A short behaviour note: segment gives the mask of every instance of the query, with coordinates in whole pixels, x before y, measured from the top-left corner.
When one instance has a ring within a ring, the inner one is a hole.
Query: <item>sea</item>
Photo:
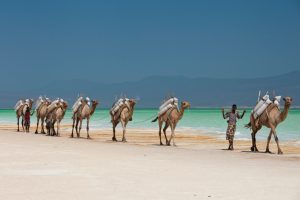
[[[178,124],[176,129],[184,132],[187,134],[203,134],[210,135],[222,138],[225,138],[227,123],[223,118],[220,109],[214,108],[195,108],[186,110],[182,119]],[[291,109],[286,120],[277,127],[277,133],[280,140],[285,141],[295,141],[300,144],[300,109]],[[129,122],[128,127],[129,128],[151,130],[158,130],[158,122],[152,123],[151,120],[154,119],[157,114],[157,109],[135,109],[133,117],[133,121]],[[111,128],[109,109],[97,109],[92,117],[90,121],[90,130],[98,130]],[[249,122],[251,110],[247,109],[245,116],[237,122],[236,138],[242,140],[251,140],[251,131],[243,126]],[[0,125],[16,125],[16,115],[14,109],[0,109]],[[257,140],[266,140],[269,132],[268,128],[263,128],[257,135]],[[61,124],[68,124],[72,123],[72,110],[67,110],[66,114]],[[31,117],[31,123],[36,125],[36,119],[35,114]],[[85,121],[83,124],[83,129],[85,126]]]

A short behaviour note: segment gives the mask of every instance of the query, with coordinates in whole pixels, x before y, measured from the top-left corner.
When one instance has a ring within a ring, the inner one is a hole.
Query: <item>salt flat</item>
[[[238,148],[233,152],[221,150],[225,143],[195,142],[191,145],[187,144],[189,140],[184,141],[183,137],[177,141],[178,147],[158,146],[151,137],[135,136],[128,137],[128,143],[109,143],[110,135],[103,133],[103,138],[96,136],[101,133],[94,134],[94,139],[90,140],[82,139],[71,139],[67,137],[48,137],[40,135],[20,133],[10,130],[0,130],[0,199],[23,199],[37,200],[70,199],[189,199],[257,199],[300,199],[300,160],[298,154],[286,154],[282,156],[259,153],[251,153]],[[142,142],[148,138],[148,142]]]

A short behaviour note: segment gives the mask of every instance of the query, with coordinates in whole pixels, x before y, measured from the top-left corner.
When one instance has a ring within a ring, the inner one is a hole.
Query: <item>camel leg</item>
[[[127,123],[128,122],[124,121],[121,120],[122,127],[123,129],[123,133],[122,142],[127,142],[126,139],[125,135],[126,133],[126,127]]]
[[[76,122],[76,131],[77,137],[80,137],[78,127],[79,123],[79,119],[77,117]]]
[[[116,137],[115,136],[115,127],[116,129],[115,124],[113,124],[113,134],[112,141],[117,141]]]
[[[54,136],[54,125],[51,119],[50,132],[50,136]]]
[[[272,134],[272,130],[271,129],[267,140],[266,153],[273,153],[269,150],[269,146]]]
[[[21,120],[23,132],[25,131],[24,128],[24,120],[22,116],[22,122]]]
[[[60,129],[60,121],[58,119],[57,124],[57,133],[56,131],[58,138],[60,135],[59,133]]]
[[[89,132],[89,118],[87,118],[87,128],[86,126],[87,134],[87,139],[90,139]]]
[[[79,119],[79,127],[78,134],[80,138],[80,131],[81,133],[83,119]]]
[[[161,131],[163,122],[160,120],[159,120],[158,124],[159,122],[159,133],[160,145],[163,145],[161,138]]]
[[[50,125],[51,121],[50,123],[49,119],[46,119],[45,124],[46,122],[46,136],[50,136],[51,132],[50,133],[51,129],[51,123]]]
[[[51,126],[52,132],[52,136],[55,136],[56,135],[55,126],[55,122],[53,121]]]
[[[163,129],[164,135],[165,136],[166,144],[168,144],[168,140],[166,135],[166,131],[169,126],[169,125],[166,121],[165,126]]]
[[[251,151],[254,152],[259,152],[259,151],[256,146],[256,132],[258,131],[254,131],[251,133],[252,139],[252,144]]]
[[[116,130],[115,130],[118,123],[113,123],[113,134],[112,141],[117,141],[116,136]]]
[[[78,138],[78,128],[79,120],[80,119],[76,118],[75,128],[77,136]]]
[[[52,126],[53,132],[53,136],[56,136],[54,135],[58,136],[57,135],[55,128],[55,123],[58,121],[54,120],[53,121]]]
[[[19,133],[19,123],[20,117],[17,117],[17,124],[18,128],[17,130]]]
[[[172,135],[173,142],[173,146],[177,146],[175,142],[175,132],[176,124],[174,124],[173,127],[172,133],[173,137]]]
[[[48,132],[48,136],[52,136],[52,124],[51,120],[49,121],[48,119],[48,125],[49,127]]]
[[[38,134],[38,130],[39,122],[40,118],[37,118],[37,125],[36,129],[35,134]]]
[[[70,137],[73,138],[73,135],[75,123],[75,117],[73,115],[73,121],[72,128],[72,132]]]
[[[169,147],[172,140],[173,140],[173,146],[176,146],[175,141],[175,137],[174,139],[175,133],[175,125],[174,124],[170,124],[171,129],[171,133],[170,140],[168,142]]]
[[[279,140],[276,133],[276,132],[275,128],[272,132],[273,132],[274,137],[277,144],[278,152],[278,154],[283,154],[283,153],[279,145]]]
[[[53,136],[54,132],[53,131],[53,123],[51,119],[50,126],[50,136]]]
[[[43,117],[41,120],[41,130],[42,128],[41,133],[44,134],[45,134],[44,127],[45,119]]]

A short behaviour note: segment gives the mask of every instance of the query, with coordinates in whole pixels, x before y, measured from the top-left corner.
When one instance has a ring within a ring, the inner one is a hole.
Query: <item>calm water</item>
[[[219,137],[224,137],[227,124],[225,120],[222,117],[219,109],[191,109],[186,111],[183,118],[179,123],[177,128],[186,131],[186,133],[197,134],[204,130],[208,134],[215,135]],[[278,136],[282,140],[295,140],[300,141],[300,110],[291,110],[287,118],[277,129]],[[151,123],[151,122],[158,110],[153,109],[136,109],[133,117],[133,121],[129,123],[128,127],[131,128],[157,129],[158,127],[157,123]],[[111,128],[109,113],[108,109],[101,109],[96,111],[91,120],[90,125],[91,129],[102,129]],[[244,124],[248,123],[249,119],[250,110],[247,110],[247,112],[243,119],[238,121],[238,125],[236,135],[237,138],[242,139],[251,139],[250,130],[244,128]],[[14,110],[0,110],[0,123],[3,125],[16,124],[16,118]],[[269,129],[263,128],[258,135],[258,139],[266,139]],[[62,123],[71,123],[71,110],[68,110]],[[34,114],[30,122],[36,124],[36,118]]]

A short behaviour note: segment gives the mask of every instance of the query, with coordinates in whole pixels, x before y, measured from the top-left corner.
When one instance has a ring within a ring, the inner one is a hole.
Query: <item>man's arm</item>
[[[245,109],[240,117],[241,120],[244,116],[246,112],[246,111]]]
[[[222,115],[225,120],[226,118],[224,111],[224,108],[222,108],[221,112],[222,110]]]
[[[31,114],[30,112],[31,117],[35,112],[35,110],[33,110]]]

